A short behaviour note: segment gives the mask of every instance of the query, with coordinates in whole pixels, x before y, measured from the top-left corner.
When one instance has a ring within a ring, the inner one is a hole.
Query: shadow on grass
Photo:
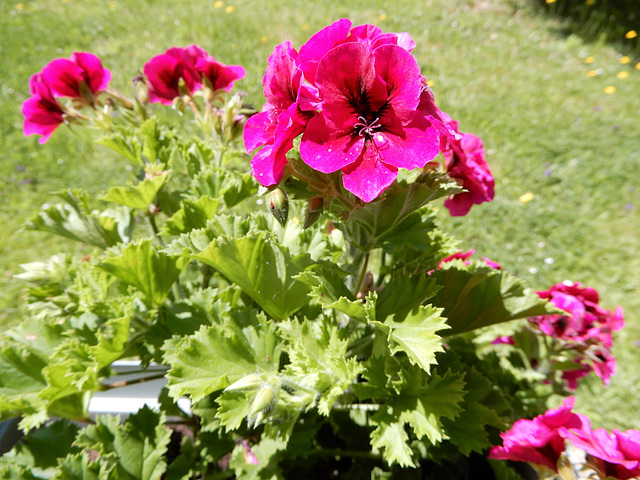
[[[550,3],[545,0],[531,0],[535,7],[549,16],[561,20],[560,32],[566,35],[573,34],[580,36],[586,41],[599,41],[612,44],[621,52],[634,58],[636,62],[640,60],[640,0],[555,0]]]

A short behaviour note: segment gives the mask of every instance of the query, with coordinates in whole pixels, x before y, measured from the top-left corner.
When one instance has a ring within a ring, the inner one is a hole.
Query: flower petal
[[[297,101],[300,86],[302,78],[302,72],[299,67],[298,54],[292,46],[290,42],[287,41],[276,46],[269,57],[267,67],[263,81],[263,86],[264,94],[268,102],[276,108],[281,110],[286,109],[291,105]]]
[[[43,68],[42,73],[55,96],[66,96],[76,98],[80,96],[78,82],[82,77],[84,70],[70,60],[61,58],[53,60]]]
[[[346,19],[341,19],[315,33],[300,49],[299,56],[301,63],[301,67],[305,77],[310,83],[315,84],[316,75],[319,63],[322,58],[327,52],[347,38],[352,24],[350,20]]]
[[[388,103],[400,120],[406,122],[415,117],[415,112],[420,100],[420,96],[422,89],[422,78],[418,63],[412,55],[402,48],[395,45],[384,45],[375,49],[373,53],[375,60],[375,71],[377,75],[385,80],[388,94]]]
[[[91,53],[79,52],[73,52],[71,56],[71,61],[80,67],[85,73],[88,80],[87,85],[94,94],[102,90],[106,89],[111,78],[111,74],[109,70],[104,68],[99,58]]]
[[[365,202],[370,202],[379,196],[381,192],[390,186],[397,177],[397,169],[380,161],[376,151],[370,145],[366,145],[362,153],[356,162],[342,169],[343,173],[343,184],[346,190],[352,193]]]
[[[303,134],[300,149],[300,154],[303,161],[312,168],[323,173],[331,173],[343,168],[357,161],[364,147],[364,137],[350,134],[351,129],[346,129],[336,125],[325,115],[321,114],[312,118],[308,123]]]
[[[373,134],[372,138],[379,150],[382,160],[386,163],[396,167],[409,169],[422,168],[439,154],[439,134],[420,114],[415,114],[416,116],[413,122],[404,127],[398,122],[393,122],[386,126],[384,132]]]
[[[265,145],[273,136],[275,130],[275,126],[270,119],[274,111],[270,109],[252,116],[248,119],[245,125],[243,135],[247,153],[249,153],[262,145]]]

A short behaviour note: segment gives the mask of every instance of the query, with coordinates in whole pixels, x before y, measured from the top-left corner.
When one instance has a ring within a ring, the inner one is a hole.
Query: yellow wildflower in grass
[[[618,73],[617,76],[618,79],[627,79],[629,77],[629,73],[625,71],[622,71]]]
[[[632,39],[636,37],[637,37],[637,32],[634,30],[630,30],[630,31],[626,33],[625,38],[628,39]]]
[[[591,5],[595,4],[595,0],[586,0],[585,3],[586,5],[591,6]]]
[[[15,8],[18,10],[23,10],[24,8],[24,4],[20,3],[21,4],[17,4]]]
[[[236,50],[237,48],[237,44],[233,43],[231,46],[232,50]]]
[[[232,6],[228,6],[225,8],[225,12],[228,13],[232,13],[234,11],[234,7]]]
[[[630,59],[628,56],[624,56],[620,58],[619,62],[622,64],[626,64],[630,63],[631,60]]]
[[[529,202],[534,199],[534,194],[530,192],[524,194],[519,197],[520,202],[525,203]]]
[[[608,86],[604,89],[604,93],[608,95],[610,95],[616,92],[616,88],[613,86]]]
[[[262,36],[260,39],[260,43],[264,43],[263,44],[267,42],[268,40],[269,39],[265,36]]]
[[[596,70],[590,70],[587,74],[587,76],[592,77],[596,76],[598,74]]]
[[[635,68],[638,70],[640,70],[640,62],[637,64],[636,64]]]
[[[432,87],[434,86],[435,82],[434,80],[428,80],[426,83],[427,86],[431,88]]]
[[[302,28],[303,31],[307,31],[309,29],[309,25],[305,23],[306,24],[303,24],[301,28]]]
[[[386,14],[382,14],[379,16],[379,20],[382,21],[386,20],[387,19],[387,15]]]
[[[586,58],[585,61],[586,64],[590,64],[594,62],[595,61],[595,57],[594,56],[590,56]]]
[[[116,6],[116,2],[114,1],[110,1],[109,3],[109,7],[114,8]]]
[[[549,4],[553,3],[557,0],[546,0],[546,3]]]
[[[218,9],[222,7],[223,6],[223,2],[219,0],[214,2],[214,8],[216,8]]]

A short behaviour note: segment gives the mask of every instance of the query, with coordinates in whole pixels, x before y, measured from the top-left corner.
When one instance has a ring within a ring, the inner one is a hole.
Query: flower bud
[[[288,199],[284,191],[280,188],[276,188],[267,194],[267,207],[272,214],[280,224],[284,227],[288,217],[289,204]]]
[[[258,392],[255,396],[252,402],[250,407],[250,411],[249,416],[253,415],[259,412],[267,412],[271,410],[274,406],[277,399],[276,393],[274,390],[273,386],[265,385]]]
[[[303,228],[306,229],[313,225],[319,218],[322,212],[323,208],[324,202],[322,197],[315,197],[310,200],[308,206],[304,221]]]
[[[225,388],[225,391],[250,390],[255,390],[263,384],[262,378],[258,375],[254,374],[250,374],[242,378]]]
[[[141,74],[134,77],[132,81],[134,82],[136,90],[136,95],[138,100],[140,104],[145,105],[149,102],[149,88],[145,77]]]

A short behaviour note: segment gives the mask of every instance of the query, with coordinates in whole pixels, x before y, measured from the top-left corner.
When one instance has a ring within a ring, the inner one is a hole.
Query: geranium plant
[[[510,466],[485,459],[500,433],[546,411],[547,398],[568,389],[524,355],[517,342],[525,333],[486,340],[496,326],[528,317],[526,334],[543,338],[548,328],[579,319],[578,308],[541,296],[501,269],[496,262],[461,253],[457,242],[436,224],[434,202],[442,199],[453,216],[492,200],[495,188],[479,137],[459,131],[459,123],[438,108],[412,51],[416,45],[407,33],[387,33],[372,25],[354,26],[345,18],[319,31],[297,50],[288,41],[276,46],[268,60],[263,83],[266,102],[260,113],[243,103],[244,94],[231,92],[244,75],[243,67],[223,64],[198,46],[176,47],[149,60],[135,79],[135,96],[109,87],[110,72],[90,52],[54,60],[30,79],[31,97],[23,103],[24,133],[40,135],[42,144],[63,124],[90,125],[104,134],[96,141],[120,155],[137,172],[131,183],[110,188],[98,199],[72,188],[57,194],[61,201],[40,210],[27,227],[55,234],[88,246],[84,257],[61,255],[24,265],[29,318],[3,335],[0,345],[0,411],[3,418],[21,415],[21,428],[30,434],[0,461],[5,478],[466,478],[482,470],[504,478],[515,478]],[[168,384],[159,394],[159,409],[144,408],[124,420],[87,411],[93,393],[122,387],[133,381],[109,382],[114,362],[123,359],[138,360],[143,371],[153,364]],[[570,366],[549,355],[556,372],[604,365],[591,360],[610,347],[612,331],[622,326],[621,310],[611,317],[597,305],[590,290],[581,291],[587,305],[580,331],[555,336],[564,340],[561,352],[577,351]],[[585,423],[545,420],[570,415],[568,403],[558,412],[531,421],[547,429],[547,438],[517,451],[532,451],[550,442],[559,456],[566,437],[593,454]],[[618,434],[619,450],[608,448],[604,463],[623,455],[619,463],[630,472],[636,467],[635,434]],[[492,457],[541,463],[555,472],[558,459],[534,454],[512,455],[511,435],[502,434],[506,446],[491,450]],[[155,117],[156,108],[174,108],[181,115]],[[182,124],[193,120],[201,134],[195,136]]]

